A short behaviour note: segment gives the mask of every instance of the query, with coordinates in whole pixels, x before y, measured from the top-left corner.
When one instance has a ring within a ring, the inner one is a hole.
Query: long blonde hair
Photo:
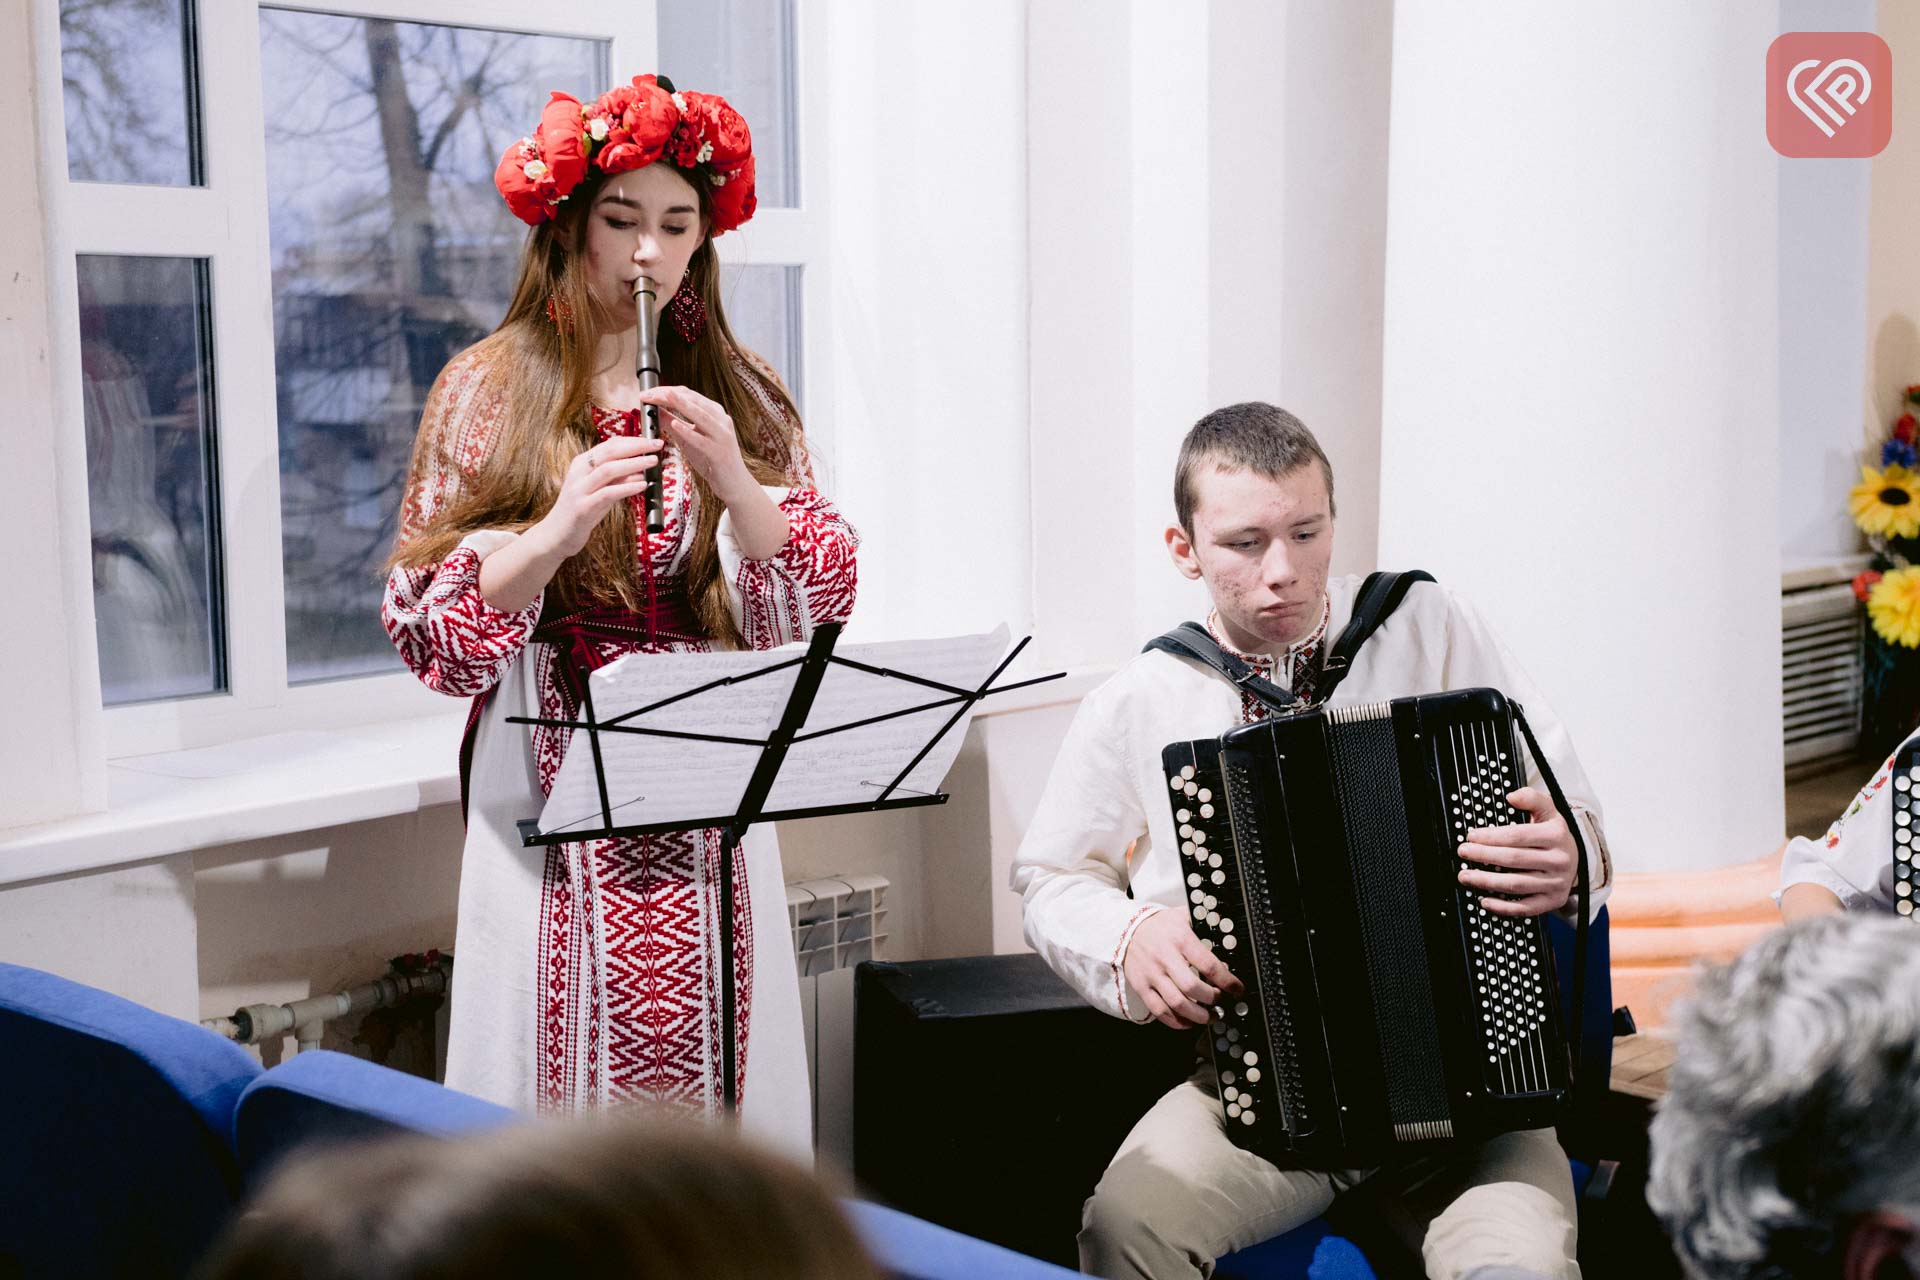
[[[500,326],[478,345],[485,354],[486,379],[502,390],[506,413],[491,452],[477,474],[464,476],[460,493],[411,537],[403,530],[389,567],[431,567],[446,558],[466,535],[482,529],[526,530],[552,509],[571,460],[598,441],[588,400],[598,337],[618,321],[598,307],[589,288],[585,264],[586,218],[604,178],[596,173],[576,189],[551,220],[531,229],[523,251],[512,299]],[[659,341],[664,384],[687,386],[721,405],[733,421],[748,470],[763,484],[791,483],[793,461],[801,455],[799,413],[783,387],[739,344],[725,318],[712,239],[705,236],[689,262],[688,277],[707,309],[706,331],[691,344],[663,324]],[[640,610],[644,594],[631,504],[621,503],[593,530],[584,548],[561,566],[548,588],[549,599],[568,612],[603,604]],[[704,630],[726,648],[744,643],[731,615],[717,551],[717,525],[723,507],[704,478],[687,469],[700,498],[687,565],[687,590]],[[434,463],[435,442],[424,428],[416,441],[407,492],[414,492]],[[703,173],[676,169],[698,192],[704,228],[711,225],[711,189]],[[549,304],[564,322],[549,319]]]

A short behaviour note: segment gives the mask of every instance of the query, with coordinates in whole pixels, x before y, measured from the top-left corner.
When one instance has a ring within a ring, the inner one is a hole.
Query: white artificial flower
[[[606,117],[594,117],[591,121],[589,127],[590,136],[596,141],[601,141],[605,139],[609,131]]]
[[[670,96],[675,106],[684,114],[687,109],[687,104],[683,95],[678,91],[674,91]]]
[[[696,160],[700,163],[705,163],[711,160],[714,148],[712,142],[704,142],[697,153]]]
[[[536,159],[529,162],[523,166],[523,172],[528,180],[538,182],[549,174],[549,170],[543,161]]]

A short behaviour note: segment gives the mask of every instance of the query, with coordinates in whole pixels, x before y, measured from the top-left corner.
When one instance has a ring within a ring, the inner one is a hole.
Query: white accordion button
[[[1221,868],[1223,865],[1223,856],[1217,853],[1208,856],[1208,865],[1214,868]]]
[[[1242,1062],[1249,1067],[1256,1067],[1258,1064],[1258,1058],[1256,1053],[1250,1050],[1245,1053],[1242,1058]]]
[[[1203,903],[1205,896],[1204,891],[1198,888],[1194,888],[1190,894],[1190,900],[1196,904]]]
[[[1191,811],[1187,809],[1183,808],[1176,812],[1176,821],[1182,824],[1191,822]]]
[[[1203,903],[1194,905],[1193,914],[1195,919],[1204,921],[1207,915],[1207,911]]]
[[[1914,907],[1913,902],[1909,899],[1904,899],[1896,902],[1896,911],[1903,916],[1909,916],[1913,914]]]
[[[1202,829],[1193,829],[1191,837],[1193,842],[1197,847],[1206,845],[1207,833]]]
[[[1195,769],[1191,764],[1180,768],[1180,776],[1183,781],[1191,781],[1195,775]]]
[[[1234,1012],[1237,1017],[1247,1017],[1250,1011],[1249,1006],[1245,1001],[1236,1003],[1234,1007]]]
[[[1200,815],[1202,819],[1209,819],[1213,817],[1215,811],[1213,806],[1209,803],[1202,803],[1200,810]]]
[[[1237,1104],[1229,1102],[1226,1108],[1226,1112],[1229,1118],[1239,1118],[1243,1112]]]
[[[1183,820],[1178,829],[1178,835],[1183,841],[1192,839],[1195,833],[1193,828]]]
[[[1252,1067],[1247,1070],[1246,1075],[1246,1080],[1250,1083],[1257,1083],[1261,1077],[1261,1073],[1258,1067]]]
[[[1223,1084],[1233,1084],[1236,1079],[1235,1073],[1230,1070],[1225,1070],[1220,1073],[1220,1078]]]
[[[1233,922],[1230,918],[1222,917],[1219,926],[1220,930],[1224,933],[1231,934],[1234,927]]]
[[[1205,896],[1204,900],[1209,912],[1217,911],[1218,901],[1214,895],[1209,894]]]
[[[1217,886],[1224,885],[1226,878],[1223,870],[1216,870],[1212,872],[1211,879],[1212,883]]]
[[[1187,882],[1190,888],[1198,888],[1202,883],[1202,875],[1198,872],[1193,872],[1188,875]]]
[[[1255,1115],[1253,1111],[1249,1110],[1244,1110],[1240,1117],[1242,1123],[1249,1126],[1255,1123]]]
[[[1223,1097],[1229,1102],[1237,1102],[1240,1096],[1238,1088],[1229,1087],[1224,1090]]]
[[[1182,789],[1186,796],[1191,797],[1195,795],[1198,789],[1195,783],[1187,782]]]
[[[1170,789],[1174,791],[1179,791],[1183,790],[1185,784],[1183,779],[1176,775],[1169,778]]]
[[[1233,935],[1227,935],[1222,940],[1221,945],[1228,950],[1232,950],[1236,948],[1237,944],[1237,937]]]

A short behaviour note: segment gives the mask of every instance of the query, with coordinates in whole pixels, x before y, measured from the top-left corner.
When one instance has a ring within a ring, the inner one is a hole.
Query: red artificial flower
[[[737,166],[751,154],[751,137],[747,123],[741,115],[719,96],[688,91],[682,95],[687,104],[687,115],[697,123],[702,139],[713,147],[707,161],[718,171],[728,171]]]
[[[632,89],[633,98],[623,110],[620,125],[632,134],[634,141],[644,149],[656,152],[665,145],[682,116],[670,94],[658,87],[653,75],[635,77]]]
[[[1870,594],[1873,587],[1883,576],[1882,571],[1866,570],[1856,575],[1852,580],[1852,586],[1853,592],[1858,600],[1865,602]]]
[[[538,225],[550,216],[548,197],[540,188],[540,181],[527,176],[525,171],[529,163],[539,159],[538,152],[531,139],[521,139],[509,144],[497,168],[495,178],[496,185],[514,215],[528,225]]]
[[[1892,432],[1894,438],[1902,442],[1912,444],[1915,439],[1916,422],[1915,415],[1910,412],[1902,415],[1895,423]]]
[[[570,192],[587,173],[587,142],[581,104],[571,95],[555,91],[543,112],[535,137],[543,160],[555,187],[562,197]]]
[[[607,173],[612,174],[643,167],[658,156],[648,157],[642,149],[630,141],[624,141],[603,147],[596,157],[596,164]]]
[[[749,155],[741,165],[725,176],[725,183],[714,188],[711,194],[712,216],[711,234],[716,235],[736,228],[752,217],[757,206],[755,187],[755,160]]]

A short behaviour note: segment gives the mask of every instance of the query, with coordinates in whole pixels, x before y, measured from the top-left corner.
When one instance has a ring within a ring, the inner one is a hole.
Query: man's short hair
[[[1312,462],[1320,464],[1329,496],[1329,515],[1333,514],[1333,478],[1330,463],[1311,431],[1292,413],[1264,402],[1244,402],[1215,410],[1199,420],[1184,438],[1175,469],[1174,500],[1179,527],[1191,534],[1195,502],[1195,478],[1202,465],[1211,464],[1227,471],[1249,470],[1271,479],[1279,479]]]
[[[1856,1216],[1878,1209],[1920,1207],[1920,930],[1903,918],[1827,916],[1795,923],[1763,937],[1734,963],[1702,975],[1692,999],[1682,1006],[1669,1091],[1652,1124],[1648,1204],[1664,1219],[1680,1254],[1702,1278],[1724,1280],[1838,1274],[1836,1252]]]

